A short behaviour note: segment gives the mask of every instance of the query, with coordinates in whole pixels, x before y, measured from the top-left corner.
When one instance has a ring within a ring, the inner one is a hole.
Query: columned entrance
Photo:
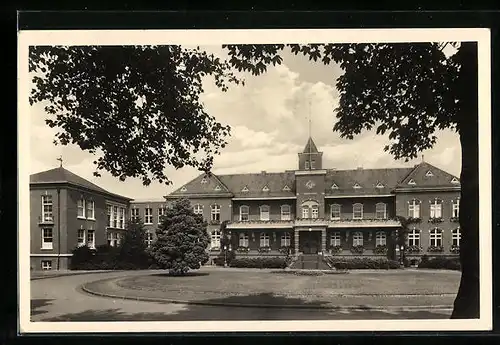
[[[326,228],[299,228],[295,228],[295,253],[297,254],[301,253],[306,254],[315,254],[324,253],[326,250]]]

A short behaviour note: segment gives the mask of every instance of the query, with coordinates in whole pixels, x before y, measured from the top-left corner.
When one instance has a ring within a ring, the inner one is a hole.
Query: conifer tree
[[[146,268],[148,263],[147,246],[145,240],[145,231],[143,223],[139,218],[133,218],[127,222],[126,230],[124,238],[119,250],[119,262],[129,267],[131,266],[135,268]]]

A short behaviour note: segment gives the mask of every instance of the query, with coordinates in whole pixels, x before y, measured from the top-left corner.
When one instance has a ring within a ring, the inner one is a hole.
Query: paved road
[[[50,278],[31,281],[31,309],[32,321],[173,321],[208,320],[320,320],[371,319],[439,319],[448,318],[452,310],[406,311],[388,311],[317,310],[277,309],[201,306],[177,304],[122,300],[92,296],[87,294],[79,289],[80,285],[87,282],[108,278],[139,274],[145,274],[139,271],[133,272],[114,272],[102,274],[88,274]]]

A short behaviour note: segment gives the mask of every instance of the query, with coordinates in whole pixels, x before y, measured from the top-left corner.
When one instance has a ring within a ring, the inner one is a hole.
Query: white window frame
[[[283,221],[290,221],[291,219],[291,206],[289,205],[281,205],[280,209],[281,219]]]
[[[429,242],[430,246],[442,246],[442,230],[438,228],[434,228],[429,231]]]
[[[305,170],[309,170],[310,169],[309,160],[307,160],[306,159],[305,164],[304,166]]]
[[[119,207],[119,224],[118,224],[120,229],[125,229],[125,213],[126,211],[124,207]]]
[[[131,219],[139,219],[140,217],[140,213],[139,208],[135,207],[131,208]]]
[[[340,220],[341,218],[341,205],[339,204],[334,204],[330,205],[330,219],[333,220]]]
[[[203,215],[203,205],[199,204],[195,204],[193,207],[193,212],[196,214],[204,216]]]
[[[107,227],[110,228],[112,224],[112,205],[106,205],[107,211]]]
[[[166,207],[163,206],[163,205],[158,208],[158,224],[161,224],[161,219],[164,215],[165,217],[166,211]]]
[[[407,237],[408,241],[407,241],[409,246],[420,246],[420,230],[414,228],[409,232]]]
[[[86,209],[85,200],[82,196],[77,202],[77,218],[81,219],[85,219],[85,215]]]
[[[442,218],[442,206],[443,202],[441,199],[437,198],[435,198],[430,204],[430,218]]]
[[[341,237],[340,232],[332,232],[330,238],[330,245],[331,247],[340,246],[341,244]]]
[[[269,234],[265,232],[261,232],[259,240],[260,240],[259,245],[261,247],[270,247],[270,238]]]
[[[387,236],[385,232],[383,231],[378,231],[376,232],[375,241],[375,245],[378,246],[385,246],[387,243]]]
[[[310,169],[313,170],[315,169],[315,160],[311,159],[313,160],[310,160]]]
[[[44,270],[52,270],[52,260],[42,260],[41,263],[41,269]]]
[[[120,237],[118,232],[114,231],[108,231],[107,234],[107,241],[109,246],[114,247],[118,247],[120,243]]]
[[[85,229],[77,229],[77,246],[80,247],[85,245],[86,243],[86,233]]]
[[[119,207],[117,205],[113,205],[112,214],[112,228],[118,228],[119,219],[118,215],[119,211]]]
[[[302,218],[305,219],[309,219],[309,206],[302,206]]]
[[[95,202],[92,200],[88,200],[85,202],[86,212],[85,210],[86,219],[93,220],[95,220]]]
[[[311,218],[313,219],[317,219],[319,216],[319,205],[312,205],[311,208]]]
[[[53,248],[54,237],[53,229],[51,228],[42,228],[41,231],[41,249],[44,250],[52,250]]]
[[[285,232],[281,235],[281,239],[280,243],[282,247],[287,247],[291,245],[291,234],[289,232]]]
[[[362,232],[354,232],[353,237],[353,246],[363,246],[364,241],[364,237]]]
[[[147,248],[151,248],[153,241],[153,235],[150,231],[146,231],[146,240],[145,238]]]
[[[353,204],[353,219],[363,219],[363,204],[361,203],[357,203]],[[356,213],[360,213],[360,216],[358,217],[356,217]],[[356,207],[360,207],[359,208],[358,212],[356,212]]]
[[[211,221],[220,221],[221,219],[221,206],[217,204],[212,204],[211,207]]]
[[[95,249],[95,230],[87,230],[86,235],[87,236],[86,239],[87,246],[92,249]]]
[[[376,204],[376,209],[375,216],[376,214],[376,219],[387,219],[387,204],[381,202]],[[382,216],[379,215],[382,213]]]
[[[417,199],[412,199],[408,204],[408,216],[411,218],[420,218],[420,211],[421,201]]]
[[[259,207],[260,213],[260,220],[263,221],[269,221],[270,219],[270,206],[268,205],[262,205]]]
[[[461,237],[461,231],[459,226],[458,228],[452,229],[452,245],[454,245],[460,247]]]
[[[239,209],[239,220],[242,221],[249,221],[249,206],[247,205],[241,205]]]
[[[42,206],[42,222],[53,222],[53,204],[52,195],[42,195],[41,202]]]
[[[210,234],[210,238],[211,240],[210,244],[210,248],[220,248],[221,244],[221,234],[220,230],[213,230]]]
[[[239,238],[239,247],[244,247],[248,248],[249,244],[249,237],[247,233],[240,233]]]
[[[153,224],[153,211],[152,207],[146,207],[145,210],[145,219],[144,224],[150,225]]]
[[[455,198],[457,199],[452,200],[452,217],[457,218],[459,217],[460,202],[460,198]]]

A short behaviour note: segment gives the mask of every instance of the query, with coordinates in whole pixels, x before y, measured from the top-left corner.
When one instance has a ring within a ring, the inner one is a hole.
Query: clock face
[[[315,183],[311,180],[310,180],[306,183],[306,186],[308,189],[312,189],[315,185]]]

